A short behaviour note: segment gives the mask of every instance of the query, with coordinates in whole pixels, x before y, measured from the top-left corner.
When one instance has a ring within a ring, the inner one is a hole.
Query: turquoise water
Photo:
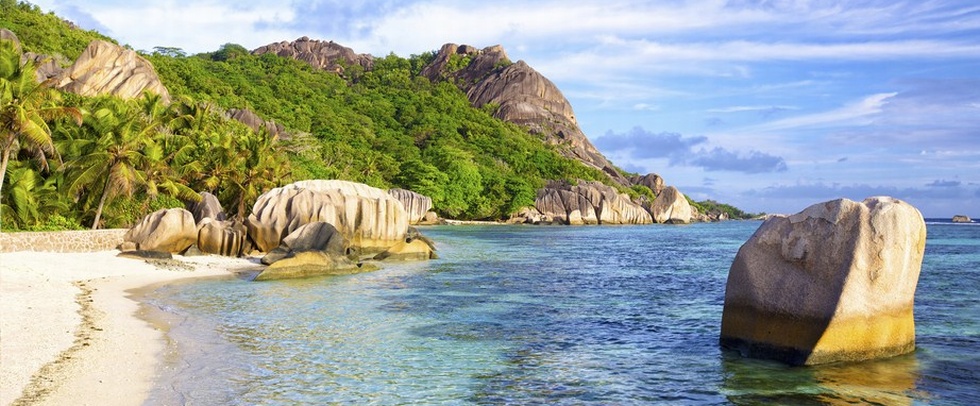
[[[926,254],[916,296],[917,352],[878,362],[799,368],[744,358],[718,348],[718,337],[727,271],[738,249],[761,222],[727,222],[684,226],[570,227],[494,226],[431,227],[422,231],[436,241],[442,258],[436,261],[390,266],[378,272],[347,276],[258,283],[237,279],[209,280],[161,288],[147,297],[148,303],[169,313],[177,323],[170,334],[177,348],[148,404],[235,404],[240,405],[353,404],[975,404],[980,396],[980,226],[930,223]]]

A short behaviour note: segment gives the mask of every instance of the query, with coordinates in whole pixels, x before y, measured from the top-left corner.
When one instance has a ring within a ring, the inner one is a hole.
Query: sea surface
[[[440,226],[421,229],[436,242],[441,258],[430,262],[391,265],[372,273],[291,281],[253,282],[240,278],[211,279],[161,287],[144,298],[149,305],[162,311],[175,323],[169,334],[173,350],[148,404],[231,405],[375,404],[380,405],[449,404],[741,405],[904,404],[967,405],[980,403],[980,225],[929,220],[926,251],[915,299],[917,351],[882,361],[809,367],[788,367],[774,362],[746,359],[717,346],[727,273],[738,249],[762,223],[754,220],[678,226]]]

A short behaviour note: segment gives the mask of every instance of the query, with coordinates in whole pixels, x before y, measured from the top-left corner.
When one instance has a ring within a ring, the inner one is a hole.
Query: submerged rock
[[[372,264],[358,264],[346,257],[328,254],[320,251],[303,251],[277,261],[258,274],[254,280],[259,281],[302,278],[331,275],[344,275],[377,270],[378,268]]]
[[[414,227],[410,227],[405,240],[391,247],[387,250],[375,256],[373,260],[398,261],[419,261],[424,260],[437,259],[436,249],[433,241],[419,233]]]
[[[770,217],[740,249],[730,269],[726,289],[720,341],[724,347],[739,350],[744,356],[773,359],[795,365],[806,365],[842,361],[855,361],[893,356],[913,351],[915,347],[913,301],[925,247],[926,227],[920,212],[908,203],[888,197],[871,197],[859,203],[843,199],[816,204],[795,215]]]

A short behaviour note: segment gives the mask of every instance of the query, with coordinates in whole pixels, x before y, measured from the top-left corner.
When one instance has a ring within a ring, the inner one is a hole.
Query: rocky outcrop
[[[211,217],[206,217],[198,223],[198,231],[196,243],[199,251],[203,253],[214,254],[227,256],[239,257],[251,250],[251,245],[248,241],[247,236],[247,230],[243,223],[239,221],[228,221],[216,220]]]
[[[636,175],[629,178],[629,183],[632,185],[639,185],[647,187],[653,192],[655,196],[659,196],[661,194],[665,187],[663,178],[659,175],[654,173],[650,173],[646,175]]]
[[[535,207],[541,214],[543,218],[569,225],[590,224],[648,224],[653,221],[649,213],[642,207],[632,202],[627,194],[620,194],[613,187],[597,182],[589,182],[581,181],[576,185],[572,185],[562,182],[552,182],[544,188],[539,190],[535,201]]]
[[[333,180],[312,180],[299,182],[270,190],[258,198],[247,221],[248,233],[260,251],[267,252],[279,246],[283,238],[305,224],[320,221],[332,224],[349,241],[350,245],[368,254],[380,253],[404,238],[408,228],[408,215],[400,202],[383,190],[357,183]]]
[[[357,54],[351,48],[345,47],[332,41],[326,41],[312,40],[305,36],[291,42],[284,41],[266,45],[253,50],[252,53],[258,55],[269,53],[306,62],[317,69],[343,73],[345,69],[351,66],[360,66],[367,70],[373,68],[373,56],[366,54]]]
[[[193,216],[196,223],[201,224],[204,219],[208,218],[221,221],[226,220],[226,215],[219,201],[216,196],[208,192],[200,192],[201,201],[195,202],[186,202],[185,207]]]
[[[270,265],[284,258],[306,251],[319,251],[330,255],[347,256],[352,253],[349,243],[333,225],[325,222],[318,221],[306,224],[298,228],[283,239],[279,246],[268,253],[261,260],[262,264]]]
[[[586,137],[577,124],[571,105],[554,83],[522,61],[511,63],[503,48],[498,45],[480,49],[466,45],[444,44],[431,63],[422,69],[422,75],[434,81],[448,79],[453,81],[465,92],[472,105],[478,108],[491,103],[498,107],[493,117],[523,126],[533,133],[542,134],[548,143],[562,146],[561,153],[603,171],[621,184],[627,184],[626,180]]]
[[[409,224],[420,224],[425,218],[426,214],[432,207],[432,200],[431,198],[409,190],[403,189],[396,188],[388,190],[388,193],[402,204],[409,216]]]
[[[37,79],[38,82],[43,82],[58,75],[65,69],[61,67],[69,62],[63,57],[38,54],[31,52],[23,52],[21,44],[16,34],[9,30],[0,28],[0,40],[12,42],[17,52],[22,52],[21,59],[21,63],[31,62],[35,66]]]
[[[286,130],[284,126],[272,120],[264,120],[251,110],[245,109],[230,109],[226,111],[226,116],[242,123],[249,127],[254,131],[258,132],[263,129],[267,131],[270,136],[285,136]]]
[[[954,215],[951,220],[952,222],[957,223],[968,223],[973,222],[971,218],[965,215]]]
[[[105,41],[98,40],[90,43],[73,65],[54,78],[56,87],[66,91],[86,96],[111,95],[126,99],[138,98],[145,92],[153,93],[161,96],[166,103],[170,101],[169,93],[160,80],[150,62],[133,51]]]
[[[673,186],[668,186],[659,194],[650,207],[650,212],[655,222],[660,223],[683,224],[690,223],[692,218],[692,208],[684,195]]]
[[[19,39],[16,34],[9,30],[5,28],[0,28],[0,40],[12,42],[15,50],[18,52],[22,52],[22,48]]]
[[[816,204],[793,216],[771,216],[740,249],[730,269],[726,289],[720,339],[722,345],[739,351],[745,356],[774,359],[795,365],[871,359],[907,353],[915,348],[913,301],[926,241],[926,227],[920,212],[907,203],[888,197],[871,197],[859,203],[844,199]]]
[[[197,242],[198,234],[193,215],[185,209],[162,209],[148,215],[138,224],[126,232],[123,238],[124,244],[137,250],[170,252],[171,253],[181,253]]]

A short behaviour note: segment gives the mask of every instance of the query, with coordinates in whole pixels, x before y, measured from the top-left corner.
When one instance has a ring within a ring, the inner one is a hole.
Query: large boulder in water
[[[668,186],[658,195],[650,208],[650,212],[654,220],[658,223],[690,223],[692,218],[692,209],[687,199],[679,190],[672,186]]]
[[[388,190],[388,193],[396,199],[401,202],[409,217],[410,224],[420,224],[425,218],[426,214],[432,207],[432,200],[431,198],[409,190],[394,188]]]
[[[907,203],[888,197],[871,197],[860,203],[843,199],[816,204],[795,215],[770,217],[740,249],[730,269],[726,289],[720,341],[723,346],[738,350],[745,356],[773,359],[796,365],[863,360],[903,354],[915,350],[913,301],[926,241],[926,226],[919,211]]]
[[[550,182],[545,188],[538,190],[535,203],[535,207],[543,216],[559,220],[563,223],[572,225],[585,224],[648,224],[653,222],[649,213],[642,207],[632,202],[628,195],[618,193],[615,188],[598,182],[591,182],[581,181],[576,185],[560,182]]]
[[[246,223],[251,237],[259,250],[267,252],[279,246],[283,238],[305,224],[320,221],[332,224],[349,242],[352,247],[369,254],[381,252],[405,238],[410,218],[400,202],[383,190],[358,183],[333,180],[308,180],[269,190],[258,198]]]
[[[385,251],[375,256],[373,260],[394,261],[419,261],[424,260],[437,259],[436,249],[433,241],[424,236],[414,227],[410,227],[409,231],[404,241],[399,242]]]
[[[158,251],[174,253],[181,253],[197,242],[197,228],[192,214],[184,209],[178,208],[174,209],[161,209],[146,216],[142,221],[126,232],[123,238],[124,244],[129,243],[134,244],[136,249],[148,251]]]

